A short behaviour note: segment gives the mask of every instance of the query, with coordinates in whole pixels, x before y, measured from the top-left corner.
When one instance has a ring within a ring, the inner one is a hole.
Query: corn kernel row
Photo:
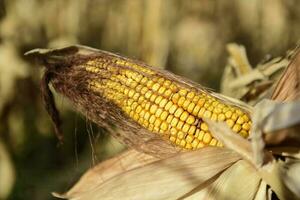
[[[89,80],[89,86],[92,91],[100,94],[112,101],[118,106],[132,119],[150,131],[154,132],[163,136],[167,136],[172,143],[186,149],[197,149],[208,145],[215,146],[223,146],[220,142],[213,138],[209,130],[208,126],[202,119],[210,119],[216,121],[225,121],[232,130],[244,137],[248,137],[251,124],[248,115],[238,108],[233,106],[227,105],[207,93],[198,91],[191,88],[186,88],[174,81],[169,80],[157,74],[152,70],[124,60],[118,60],[111,61],[100,59],[89,60],[84,66],[85,70],[91,73],[98,75],[96,79]]]

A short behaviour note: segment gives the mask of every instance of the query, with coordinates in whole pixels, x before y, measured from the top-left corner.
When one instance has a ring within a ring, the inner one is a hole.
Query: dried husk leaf
[[[222,77],[221,92],[226,95],[240,99],[254,105],[262,99],[267,98],[271,95],[271,87],[277,79],[289,62],[289,57],[281,58],[275,58],[259,64],[254,68],[249,64],[246,53],[245,49],[243,46],[235,44],[228,44],[227,48],[230,55]],[[243,71],[246,73],[241,73]]]
[[[271,99],[282,102],[291,101],[298,99],[299,99],[300,95],[300,91],[299,87],[300,81],[300,51],[299,46],[295,51],[294,55],[292,60],[279,80],[273,92]]]
[[[205,199],[207,200],[212,199],[212,200],[216,199],[247,200],[251,200],[255,198],[258,190],[262,187],[267,187],[264,185],[260,186],[261,182],[261,178],[254,167],[246,161],[240,160],[232,165],[221,174],[213,183],[209,185],[204,189],[185,199],[190,200],[195,199]],[[265,199],[264,197],[260,199]]]
[[[115,176],[88,191],[78,193],[72,189],[72,194],[66,193],[63,197],[71,199],[87,199],[91,200],[96,199],[151,199],[156,200],[160,199],[164,200],[171,199],[178,199],[192,191],[199,186],[213,179],[227,168],[240,159],[239,155],[225,148],[218,148],[208,147],[196,151],[188,152],[183,152],[175,156],[150,163],[143,167],[136,168]]]
[[[69,196],[77,196],[82,193],[90,191],[111,178],[118,175],[130,170],[137,168],[158,160],[158,159],[152,156],[133,150],[127,150],[112,158],[102,162],[86,172],[80,179],[65,195],[53,194],[58,197]]]

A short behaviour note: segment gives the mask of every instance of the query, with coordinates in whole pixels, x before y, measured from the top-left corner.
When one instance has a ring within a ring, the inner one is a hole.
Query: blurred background
[[[295,47],[300,35],[300,0],[230,0],[226,1],[206,0],[81,0],[0,0],[0,200],[7,199],[54,199],[51,195],[52,191],[62,192],[67,190],[80,176],[86,170],[102,160],[122,150],[124,147],[84,117],[74,112],[68,100],[56,94],[56,101],[63,118],[64,145],[59,146],[53,131],[53,127],[40,99],[39,84],[43,70],[23,56],[26,51],[36,48],[60,47],[76,43],[90,46],[117,53],[144,61],[149,64],[169,70],[218,91],[221,77],[227,59],[226,44],[233,42],[245,45],[250,63],[254,65],[268,57],[284,55],[288,49]]]

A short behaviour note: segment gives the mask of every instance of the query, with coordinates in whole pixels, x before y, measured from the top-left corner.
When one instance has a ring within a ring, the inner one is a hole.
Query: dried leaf
[[[53,194],[58,197],[71,196],[77,196],[82,193],[90,191],[111,178],[118,175],[130,170],[137,168],[158,160],[158,159],[149,155],[138,152],[134,150],[126,150],[126,151],[118,155],[99,164],[86,172],[81,178],[65,195]]]
[[[299,99],[300,91],[299,87],[300,77],[300,52],[299,48],[298,48],[291,62],[276,85],[276,86],[272,95],[271,99],[278,101],[284,102],[287,101],[292,101],[298,99]]]
[[[244,200],[250,200],[254,199],[260,187],[261,177],[258,174],[256,170],[252,165],[245,161],[241,160],[232,165],[227,169],[218,177],[216,181],[209,185],[204,189],[195,194],[188,198],[186,198],[187,200],[198,199],[213,200],[217,199]],[[266,188],[266,185],[261,186]]]
[[[216,148],[208,147],[196,151],[181,153],[173,157],[156,161],[145,166],[136,168],[115,176],[98,185],[90,190],[82,193],[77,193],[73,190],[71,195],[64,195],[65,198],[76,199],[90,199],[88,200],[98,199],[152,199],[156,200],[161,199],[165,200],[170,199],[177,199],[183,196],[220,173],[241,158],[237,154],[224,148]]]

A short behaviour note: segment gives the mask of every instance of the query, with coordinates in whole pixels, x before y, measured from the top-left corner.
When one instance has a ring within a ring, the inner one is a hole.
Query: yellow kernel
[[[248,116],[245,114],[242,116],[245,122],[248,122],[250,120]]]
[[[249,131],[251,127],[249,123],[244,123],[242,126],[243,129],[247,131]]]
[[[236,123],[241,125],[245,123],[244,119],[242,117],[238,117],[237,121],[236,122]]]
[[[188,100],[185,100],[182,106],[186,111],[188,107],[188,106],[192,103]]]
[[[151,115],[149,119],[149,123],[152,124],[154,124],[156,117],[153,115]]]
[[[204,121],[203,124],[202,122],[200,126],[201,130],[206,131],[208,131],[208,126]]]
[[[168,110],[172,107],[173,103],[170,101],[168,102],[167,103],[165,107],[166,110]]]
[[[179,121],[179,119],[175,117],[174,117],[171,122],[171,126],[173,127],[177,127],[176,126]]]
[[[142,111],[142,108],[139,104],[136,109],[136,112],[139,113]]]
[[[143,87],[142,85],[139,85],[135,88],[136,92],[140,92]]]
[[[149,89],[153,86],[154,82],[151,80],[149,80],[146,85]]]
[[[227,111],[226,113],[225,111],[225,115],[227,119],[231,118],[232,114],[232,112],[231,111]]]
[[[183,112],[183,109],[181,108],[179,108],[175,111],[174,116],[179,118]]]
[[[148,121],[151,115],[149,112],[146,112],[144,116],[144,119]]]
[[[155,99],[155,103],[158,104],[162,101],[163,97],[161,96],[159,96]]]
[[[195,138],[191,144],[194,149],[196,149],[200,141],[196,138]]]
[[[192,101],[193,101],[196,105],[199,100],[201,98],[199,96],[195,96]]]
[[[185,147],[186,143],[186,141],[185,140],[181,140],[180,145],[181,147]]]
[[[242,116],[243,114],[243,112],[241,110],[237,109],[235,111],[238,116]]]
[[[206,145],[202,142],[199,142],[198,146],[197,144],[197,149],[202,148]]]
[[[210,106],[206,109],[209,111],[213,111],[214,109],[214,107],[212,106]]]
[[[198,139],[202,141],[205,134],[206,133],[202,130],[198,132],[200,133],[199,134]],[[197,130],[199,130],[198,128]]]
[[[204,135],[203,140],[204,143],[209,144],[212,139],[212,137],[210,133],[206,132]]]
[[[198,105],[196,105],[193,110],[192,114],[196,116],[198,116],[199,110],[202,108]]]
[[[216,146],[218,141],[214,138],[210,141],[210,146]]]
[[[187,113],[188,116],[186,120],[186,124],[187,123],[191,125],[195,122],[195,117],[192,115],[188,115]],[[182,120],[181,117],[180,119]],[[185,121],[184,119],[183,121]],[[182,115],[183,115],[183,114],[182,113]]]
[[[187,133],[190,127],[191,126],[185,123],[182,128],[182,131],[186,133]]]
[[[208,110],[204,112],[203,117],[206,118],[210,118],[212,114],[210,110],[209,112]]]
[[[166,103],[167,105],[168,100],[163,98],[160,102],[159,105],[159,106],[163,108],[164,106],[165,108]]]
[[[169,112],[169,113],[174,114],[178,107],[178,106],[174,104],[170,107]]]
[[[153,104],[150,108],[150,113],[153,114],[155,113],[158,107],[156,106],[158,105]]]
[[[155,113],[155,115],[157,118],[158,116],[159,118],[162,113],[164,111],[160,108],[159,107]]]
[[[148,80],[148,78],[147,77],[143,77],[141,80],[141,84],[145,84]]]
[[[222,107],[222,112],[225,113],[228,111],[229,111],[229,107],[228,107],[224,105],[223,109]],[[231,118],[231,115],[230,116]]]
[[[204,106],[205,102],[205,99],[204,98],[200,98],[197,104],[201,107]]]
[[[231,117],[232,120],[235,121],[237,120],[238,116],[238,114],[234,113],[233,113]]]
[[[170,134],[174,136],[175,138],[177,134],[177,132],[178,132],[176,128],[172,127],[170,130]]]
[[[180,120],[184,121],[188,118],[189,114],[188,112],[184,111],[180,116]]]
[[[176,92],[178,89],[176,85],[172,84],[168,87],[174,92]]]
[[[149,124],[148,129],[151,131],[153,131],[154,125],[153,124]]]
[[[177,122],[177,127],[178,129],[182,129],[182,128],[184,124],[184,122],[179,120],[178,124]]]
[[[181,89],[180,91],[179,89],[179,94],[182,96],[186,96],[187,94],[187,90],[183,89]]]
[[[145,98],[148,99],[152,96],[152,92],[151,91],[147,91],[145,94]]]
[[[231,119],[227,119],[229,120],[226,120],[227,125],[231,128],[233,127],[234,123],[235,122]]]
[[[177,144],[175,145],[179,145],[181,141],[181,140],[177,138],[175,143]]]
[[[178,105],[180,108],[183,104],[185,100],[185,98],[184,97],[180,97],[177,104],[178,104]]]
[[[167,118],[169,113],[167,111],[163,111],[160,116],[161,120],[166,120],[166,118]]]
[[[218,114],[213,113],[211,117],[211,120],[216,121],[217,121],[218,116],[216,115]]]
[[[158,133],[159,131],[159,127],[154,125],[153,129],[153,133],[154,132]]]
[[[176,140],[176,138],[172,136],[171,136],[169,140],[174,143]]]
[[[224,121],[226,118],[226,116],[222,113],[218,115],[218,121]]]
[[[167,80],[164,80],[166,81],[162,84],[167,87],[171,85],[171,81]]]
[[[202,107],[199,112],[198,115],[199,118],[203,117],[204,114],[206,110],[204,107]]]
[[[157,97],[157,95],[156,94],[152,94],[150,98],[150,101],[153,102],[154,102]]]
[[[151,103],[150,102],[146,102],[144,105],[144,108],[147,110],[149,110],[151,106]]]
[[[187,134],[181,131],[179,131],[178,134],[178,138],[180,139],[184,139],[186,135]]]
[[[187,98],[192,99],[194,98],[195,94],[194,92],[190,92],[187,94]]]
[[[170,124],[173,119],[173,115],[168,115],[167,120],[166,118],[166,122]]]
[[[192,142],[194,138],[193,136],[189,135],[187,135],[186,138],[186,142],[188,143],[192,143]]]
[[[135,121],[138,121],[139,117],[140,116],[136,113],[134,113],[133,118]]]
[[[193,102],[189,104],[187,110],[189,113],[192,113],[195,106],[195,102],[194,104]]]
[[[139,93],[135,93],[132,98],[133,99],[136,101],[137,101],[139,97]]]
[[[219,114],[222,112],[222,109],[217,107],[215,107],[213,111],[214,113]]]
[[[218,107],[216,106],[220,103],[217,101],[213,101],[212,106],[214,107]]]
[[[169,89],[168,89],[164,92],[164,96],[168,98],[169,98],[172,93],[173,92]]]
[[[177,93],[175,93],[172,97],[172,102],[176,104],[177,104],[180,97],[181,96]]]
[[[192,147],[190,143],[187,143],[185,147],[185,148],[189,150],[193,148]]]
[[[165,91],[167,89],[164,87],[160,87],[158,91],[158,94],[162,95]]]
[[[132,110],[135,110],[138,105],[138,103],[137,102],[133,102],[131,106]]]
[[[210,105],[209,102],[207,102],[202,106],[207,109]]]
[[[194,134],[196,130],[196,126],[190,126],[189,131],[188,129],[188,134],[194,135],[192,134]]]
[[[141,103],[145,100],[144,96],[140,96],[138,100],[138,103],[141,104],[143,104]]]
[[[243,130],[242,129],[239,133],[242,137],[247,138],[249,134],[247,131]]]
[[[156,118],[154,124],[155,127],[159,127],[161,123],[161,120],[158,118]]]
[[[235,132],[239,132],[241,129],[241,125],[239,124],[235,124],[232,128],[233,131]]]
[[[143,87],[140,92],[141,92],[142,95],[146,94],[148,90],[148,88],[147,87]],[[125,93],[125,92],[124,91],[124,93]]]
[[[128,95],[130,98],[133,97],[133,96],[135,92],[133,89],[130,89]]]

